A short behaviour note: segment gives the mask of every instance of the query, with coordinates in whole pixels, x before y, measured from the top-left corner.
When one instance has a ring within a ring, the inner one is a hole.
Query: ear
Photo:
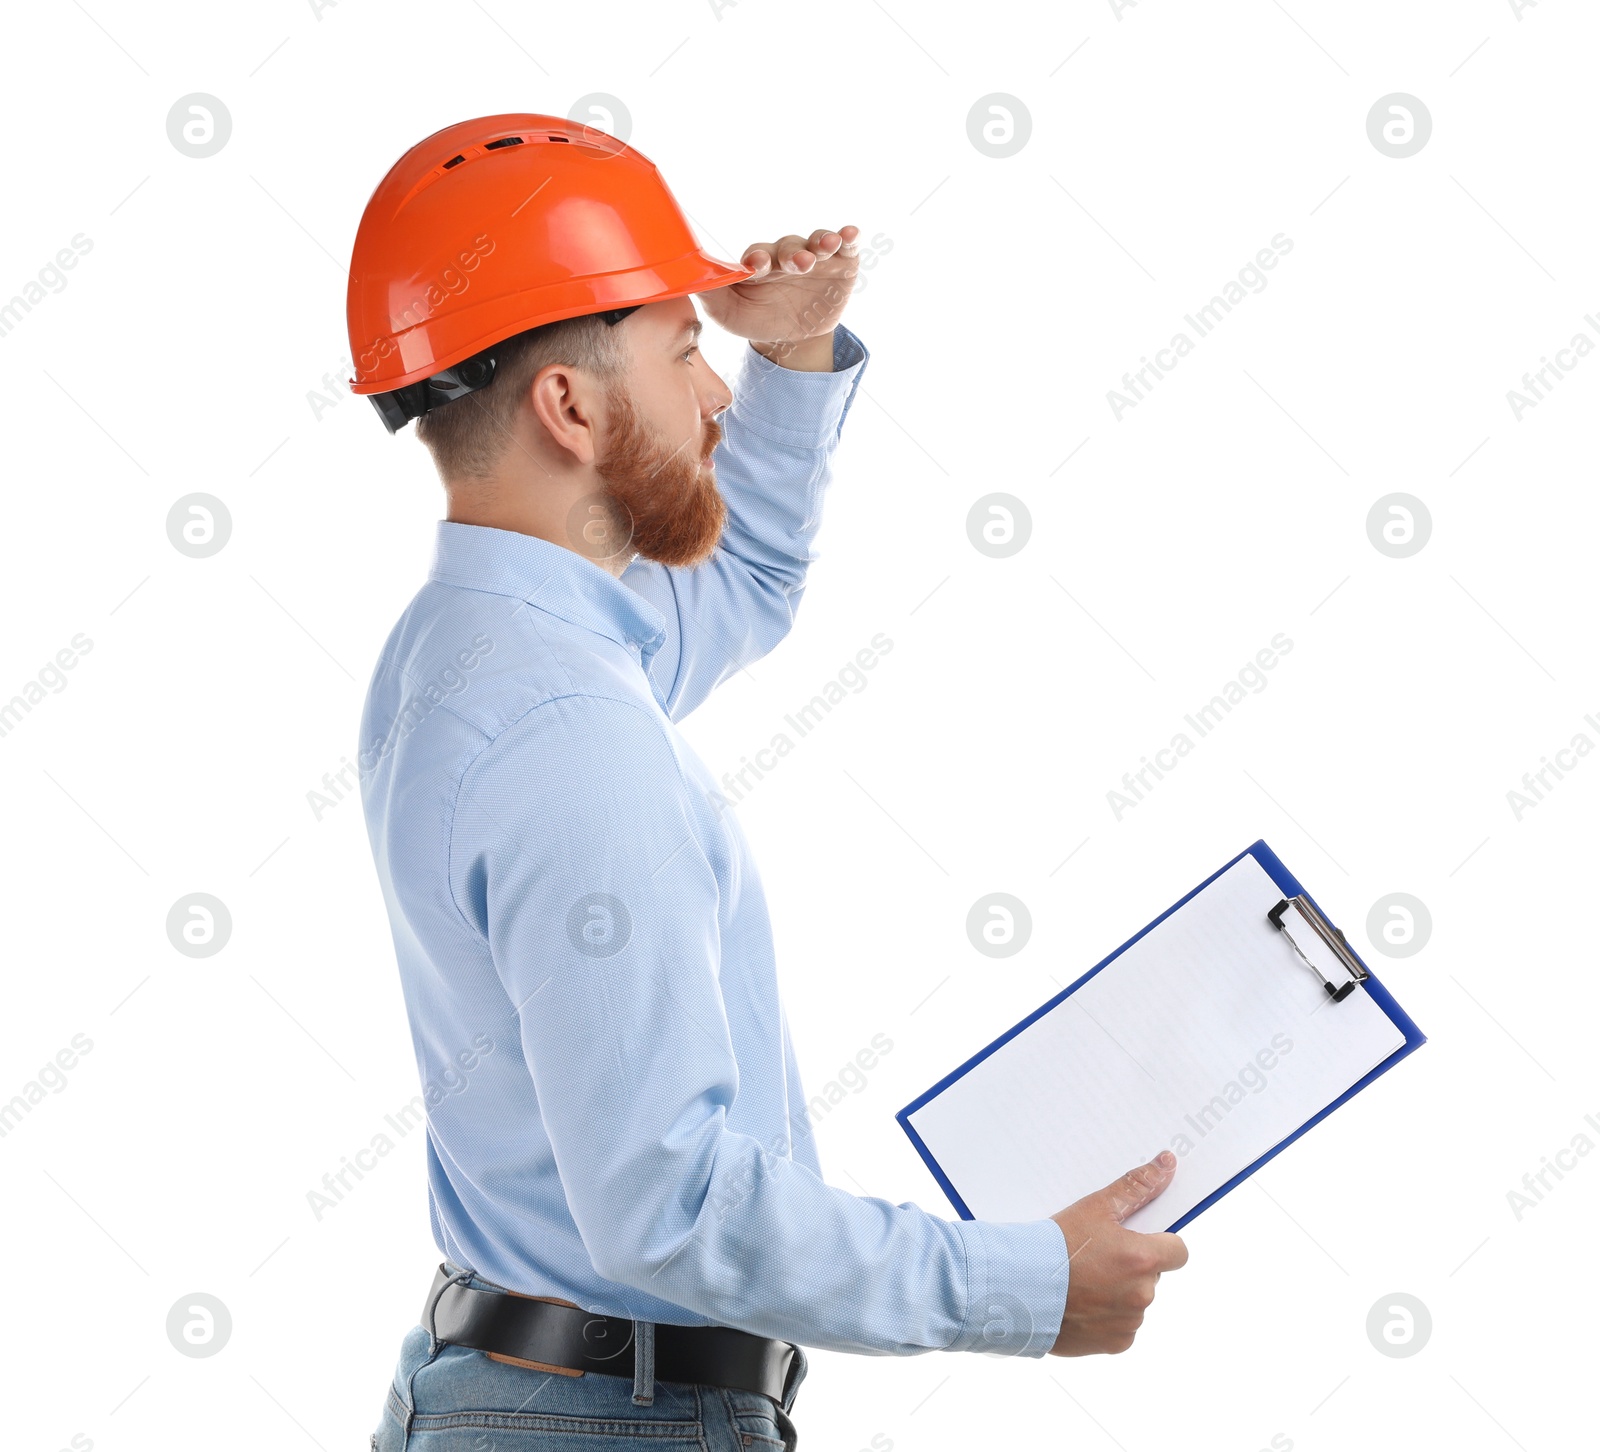
[[[588,465],[596,460],[600,418],[600,390],[593,378],[568,364],[549,364],[537,373],[530,386],[530,399],[534,414],[556,446],[569,452],[572,462]]]

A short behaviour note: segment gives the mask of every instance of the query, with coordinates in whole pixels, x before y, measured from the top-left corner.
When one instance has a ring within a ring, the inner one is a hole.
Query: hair
[[[610,385],[622,376],[628,359],[615,327],[592,313],[543,325],[511,336],[494,347],[497,368],[488,386],[429,410],[417,420],[416,435],[427,446],[442,480],[447,484],[488,479],[510,443],[516,418],[535,375],[553,362],[588,369]]]

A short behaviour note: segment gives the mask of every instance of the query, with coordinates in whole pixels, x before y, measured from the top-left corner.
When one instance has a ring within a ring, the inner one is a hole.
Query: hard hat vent
[[[523,138],[512,136],[487,143],[484,150],[491,150],[523,144]]]

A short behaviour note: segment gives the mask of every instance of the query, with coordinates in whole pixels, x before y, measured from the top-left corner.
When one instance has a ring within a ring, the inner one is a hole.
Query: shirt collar
[[[651,656],[665,638],[665,618],[643,596],[596,564],[572,550],[535,536],[491,527],[441,520],[438,524],[429,580],[511,596],[564,620]]]

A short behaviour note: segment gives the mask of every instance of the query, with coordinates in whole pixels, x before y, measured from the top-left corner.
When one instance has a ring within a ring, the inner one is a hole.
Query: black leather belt
[[[563,1368],[629,1378],[635,1375],[633,1322],[551,1302],[469,1286],[445,1265],[439,1266],[421,1320],[439,1340],[482,1351]],[[795,1349],[790,1343],[720,1326],[687,1326],[656,1323],[654,1333],[654,1370],[657,1380],[704,1384],[762,1394],[781,1405]]]

